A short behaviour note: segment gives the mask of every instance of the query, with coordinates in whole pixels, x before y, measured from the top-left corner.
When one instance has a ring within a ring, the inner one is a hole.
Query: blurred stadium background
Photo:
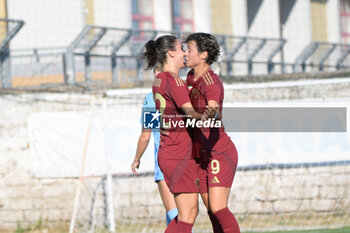
[[[349,123],[350,95],[350,0],[30,0],[0,0],[0,232],[67,232],[74,218],[74,232],[163,232],[165,227],[163,207],[153,177],[153,150],[152,141],[141,163],[141,177],[130,176],[130,167],[135,151],[140,128],[139,122],[140,108],[145,94],[151,91],[152,74],[144,71],[142,62],[137,59],[146,41],[168,33],[181,37],[191,32],[208,32],[216,35],[222,49],[220,61],[213,66],[225,83],[225,106],[238,107],[315,107],[346,107]],[[323,229],[343,229],[338,232],[349,232],[350,220],[350,132],[348,124],[346,133],[229,133],[240,154],[239,168],[232,188],[230,207],[237,217],[243,232],[254,232]],[[193,232],[212,232],[203,204]],[[75,198],[78,189],[80,198]],[[180,74],[185,78],[185,70]]]

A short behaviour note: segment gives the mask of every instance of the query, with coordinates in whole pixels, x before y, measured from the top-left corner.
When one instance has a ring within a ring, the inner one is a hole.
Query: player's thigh
[[[176,205],[178,209],[178,220],[181,221],[193,224],[197,216],[198,212],[198,193],[177,193],[179,194],[175,194],[175,199]]]
[[[199,193],[200,187],[200,183],[198,175],[198,165],[195,160],[191,159],[185,160],[181,160],[163,159],[159,158],[159,164],[163,172],[165,180],[171,192],[175,194],[178,193]]]
[[[159,192],[165,208],[167,212],[175,208],[176,208],[175,199],[174,201],[174,196],[170,191],[165,181],[163,180],[159,180],[157,183]]]
[[[228,200],[230,192],[230,188],[220,187],[211,187],[213,188],[209,188],[208,198],[209,200],[209,206],[210,210],[214,213],[228,206]]]
[[[223,208],[227,207],[228,199],[230,191],[236,170],[237,164],[237,152],[233,147],[233,149],[216,155],[212,157],[207,169],[209,193],[208,195],[209,199],[209,207],[212,212],[215,212]]]

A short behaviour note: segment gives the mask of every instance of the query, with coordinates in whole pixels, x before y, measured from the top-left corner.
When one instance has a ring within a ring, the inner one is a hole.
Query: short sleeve
[[[214,79],[212,77],[209,72],[203,76],[204,84],[203,82],[204,86],[205,94],[207,101],[212,100],[213,100],[219,103],[220,102],[221,92],[222,91],[220,86],[218,82]]]

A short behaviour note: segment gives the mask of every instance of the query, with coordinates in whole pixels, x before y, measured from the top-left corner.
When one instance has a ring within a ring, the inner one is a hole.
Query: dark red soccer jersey
[[[190,90],[190,96],[191,102],[194,108],[198,112],[203,113],[206,108],[209,100],[215,100],[219,105],[219,111],[221,116],[224,97],[224,89],[223,84],[217,75],[210,69],[200,76],[196,81],[193,80],[194,78],[193,70],[190,71],[187,76],[187,85]],[[216,152],[219,153],[223,152],[231,148],[232,143],[229,137],[225,132],[223,125],[221,128],[202,129],[203,130],[195,129],[194,132],[194,137],[193,142],[196,149],[194,156],[199,158],[200,154],[200,148],[204,146],[215,154]]]
[[[177,75],[169,72],[163,72],[158,74],[153,83],[153,94],[156,105],[156,109],[160,111],[161,115],[161,140],[158,154],[159,158],[178,159],[190,158],[192,149],[192,141],[187,131],[186,127],[180,127],[180,122],[186,123],[186,119],[185,114],[180,107],[185,103],[190,101],[187,87],[184,81],[180,79]]]

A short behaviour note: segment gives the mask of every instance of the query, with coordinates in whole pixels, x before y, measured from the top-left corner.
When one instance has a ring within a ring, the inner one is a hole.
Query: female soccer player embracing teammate
[[[219,47],[215,38],[208,34],[196,33],[190,35],[186,40],[188,47],[186,54],[188,65],[192,69],[188,76],[187,81],[192,87],[190,100],[187,86],[178,76],[180,68],[184,68],[184,59],[185,55],[180,40],[173,36],[168,35],[162,36],[155,40],[151,40],[146,43],[143,58],[147,64],[146,69],[152,69],[158,64],[161,68],[162,72],[157,75],[153,84],[153,96],[156,104],[156,108],[161,114],[161,136],[158,157],[158,161],[166,182],[170,190],[174,195],[178,213],[178,217],[171,221],[165,232],[170,233],[190,233],[198,212],[198,193],[202,193],[202,199],[207,207],[213,227],[215,233],[224,232],[240,232],[238,225],[234,217],[227,207],[228,198],[237,164],[237,153],[233,143],[225,132],[223,127],[206,129],[187,128],[178,122],[185,122],[190,118],[204,121],[210,118],[221,119],[223,96],[223,86],[221,81],[210,69],[210,64],[216,60],[219,54]],[[174,121],[178,124],[167,124]]]
[[[208,209],[208,213],[212,223],[214,232],[235,233],[240,232],[238,224],[234,216],[228,208],[228,198],[235,173],[238,159],[236,148],[222,126],[219,128],[195,128],[193,140],[194,156],[200,159],[206,176],[206,182],[201,182],[207,185],[206,189],[208,193],[202,193],[202,198]],[[187,84],[190,89],[190,96],[192,105],[197,112],[202,112],[208,107],[216,110],[216,119],[221,120],[224,95],[224,90],[222,82],[216,74],[211,70],[210,65],[217,60],[220,53],[220,48],[215,37],[206,33],[193,33],[186,38],[187,49],[185,54],[187,62],[187,66],[192,69],[187,76]]]
[[[153,85],[153,96],[156,104],[156,108],[161,114],[161,138],[158,155],[158,162],[170,191],[174,194],[176,204],[178,211],[178,217],[171,221],[166,230],[167,233],[173,232],[179,233],[184,232],[191,232],[198,210],[198,196],[200,185],[198,175],[200,172],[200,164],[196,160],[192,158],[192,141],[186,127],[182,127],[178,124],[174,125],[169,125],[163,122],[177,122],[186,121],[186,117],[190,117],[198,120],[206,120],[212,112],[205,112],[202,114],[195,112],[190,101],[186,84],[178,76],[180,69],[185,67],[184,60],[184,52],[180,40],[173,36],[167,35],[148,41],[145,46],[146,50],[143,57],[147,64],[146,69],[151,69],[160,64],[162,72],[156,76]]]

